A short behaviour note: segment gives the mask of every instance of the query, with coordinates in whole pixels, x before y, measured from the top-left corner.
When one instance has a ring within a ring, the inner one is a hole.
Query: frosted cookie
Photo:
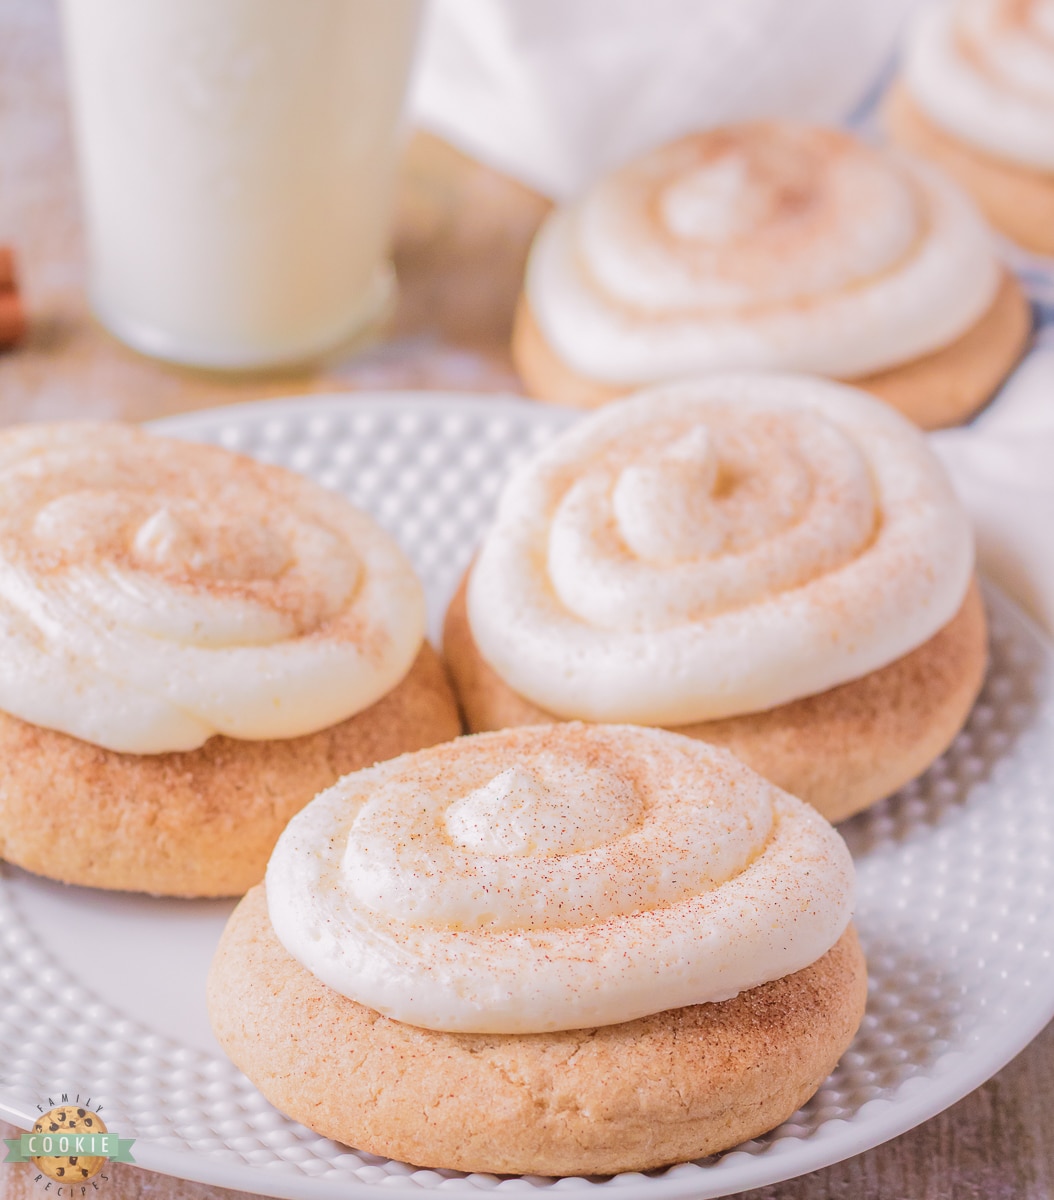
[[[1031,328],[1031,311],[1016,281],[997,261],[990,233],[972,203],[956,185],[922,161],[870,147],[844,132],[781,121],[717,128],[666,145],[600,180],[576,202],[552,213],[532,246],[513,336],[513,358],[531,396],[591,408],[652,383],[731,369],[799,371],[856,382],[928,429],[960,422],[985,403],[1024,350]]]
[[[486,1172],[567,1175],[642,1170],[718,1152],[780,1124],[816,1091],[850,1042],[862,1018],[867,984],[863,958],[851,926],[852,865],[843,842],[819,815],[718,749],[664,731],[566,724],[465,738],[346,777],[292,820],[269,864],[265,886],[248,893],[228,923],[210,973],[208,999],[214,1032],[231,1059],[280,1110],[328,1138],[422,1166]]]
[[[716,376],[657,388],[608,407],[562,433],[507,481],[494,522],[447,616],[443,649],[470,730],[571,719],[662,726],[726,746],[767,777],[837,821],[895,791],[940,755],[963,725],[980,688],[986,663],[986,624],[973,576],[973,540],[969,521],[924,437],[903,417],[863,392],[805,376]]]
[[[1047,0],[942,0],[922,8],[909,31],[900,79],[889,94],[885,111],[887,126],[895,141],[940,165],[970,193],[994,225],[1028,249],[1054,255],[1054,3]]]
[[[199,896],[239,894],[261,879],[270,850],[289,817],[341,774],[456,735],[460,723],[441,663],[424,641],[424,601],[420,584],[399,548],[365,513],[298,475],[215,448],[170,440],[117,424],[19,426],[0,434],[0,858],[70,884]]]

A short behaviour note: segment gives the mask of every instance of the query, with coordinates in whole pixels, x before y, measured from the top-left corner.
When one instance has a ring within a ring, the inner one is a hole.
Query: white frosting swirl
[[[525,286],[531,312],[550,346],[578,373],[619,387],[732,368],[801,370],[845,379],[865,375],[946,346],[978,321],[993,301],[1001,275],[988,232],[969,199],[939,173],[906,157],[877,151],[839,131],[782,123],[764,123],[714,130],[671,143],[598,182],[578,203],[555,212],[545,223],[531,250]]]
[[[271,922],[285,948],[327,986],[396,1020],[442,1031],[528,1033],[617,1023],[665,1009],[725,999],[816,962],[838,939],[852,914],[852,864],[842,840],[817,812],[773,786],[722,750],[665,731],[569,724],[468,737],[347,776],[294,817],[275,848],[265,879]]]
[[[857,389],[805,377],[731,374],[659,387],[601,410],[559,436],[509,480],[470,577],[467,598],[471,629],[481,654],[516,692],[563,718],[678,725],[767,709],[860,677],[915,649],[951,619],[962,603],[973,569],[970,523],[919,430],[887,406]]]
[[[373,521],[341,498],[296,475],[219,449],[164,439],[121,425],[72,424],[15,428],[0,435],[0,710],[116,751],[147,753],[194,749],[216,733],[247,739],[288,738],[311,732],[350,717],[392,689],[411,666],[424,637],[423,591],[404,555]]]
[[[905,83],[918,106],[938,126],[967,143],[997,157],[1039,171],[1054,172],[1054,0],[940,0],[920,10],[908,39],[904,67]]]

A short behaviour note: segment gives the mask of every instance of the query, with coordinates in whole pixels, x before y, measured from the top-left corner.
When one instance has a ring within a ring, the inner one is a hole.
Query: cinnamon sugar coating
[[[900,365],[867,376],[846,380],[885,401],[926,430],[961,424],[986,403],[1025,351],[1033,327],[1029,304],[1015,278],[1007,271],[994,301],[980,321],[947,346]],[[513,361],[529,395],[537,399],[581,408],[595,408],[629,394],[635,387],[619,388],[581,375],[562,359],[543,336],[525,296],[521,296],[515,318],[512,343]],[[1054,183],[1050,183],[1048,202],[1051,215],[1046,227],[1054,231]],[[1054,253],[1054,241],[1047,252]]]
[[[987,640],[983,605],[977,583],[973,583],[957,616],[919,648],[879,670],[828,691],[758,713],[678,727],[674,731],[724,746],[779,787],[812,803],[828,820],[840,821],[888,795],[922,772],[946,749],[965,722],[981,687],[987,660]],[[467,620],[464,579],[448,610],[444,632],[444,654],[468,727],[472,732],[560,720],[513,691],[479,654]]]
[[[393,1021],[327,988],[288,955],[272,931],[263,890],[257,887],[244,898],[227,925],[209,976],[209,1008],[214,1031],[225,1051],[277,1108],[321,1134],[364,1150],[424,1166],[482,1172],[577,1175],[643,1170],[719,1152],[777,1126],[814,1094],[852,1040],[864,1012],[867,970],[852,926],[826,955],[805,969],[720,1003],[670,1010],[624,1024],[547,1034],[493,1035],[440,1033]]]
[[[920,109],[902,83],[896,83],[884,104],[884,122],[891,137],[895,142],[936,163],[950,175],[969,193],[994,226],[1028,249],[1044,254],[1054,254],[1054,173],[1045,172],[995,157],[967,144],[936,126]]]
[[[456,704],[438,654],[425,642],[407,676],[383,698],[347,720],[317,732],[296,738],[253,741],[214,736],[197,750],[149,755],[121,754],[0,712],[0,858],[51,879],[94,887],[196,897],[239,895],[261,880],[274,843],[291,816],[342,775],[396,755],[446,741],[461,732]]]

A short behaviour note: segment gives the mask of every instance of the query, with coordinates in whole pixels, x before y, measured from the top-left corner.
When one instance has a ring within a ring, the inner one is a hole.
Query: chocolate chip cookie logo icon
[[[34,1123],[33,1130],[15,1139],[4,1139],[7,1147],[6,1163],[32,1162],[39,1172],[36,1181],[50,1180],[44,1186],[49,1192],[57,1182],[56,1197],[87,1196],[91,1190],[98,1190],[98,1179],[107,1179],[102,1170],[109,1161],[135,1163],[130,1151],[135,1139],[126,1139],[110,1132],[100,1115],[102,1105],[92,1109],[90,1096],[82,1103],[80,1093],[72,1097],[63,1092],[60,1105],[48,1098],[49,1109],[37,1105],[42,1114]]]

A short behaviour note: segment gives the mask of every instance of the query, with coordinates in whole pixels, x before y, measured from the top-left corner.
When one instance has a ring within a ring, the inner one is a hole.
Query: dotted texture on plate
[[[1006,599],[988,589],[992,663],[983,696],[955,745],[926,775],[892,798],[842,826],[858,867],[857,923],[868,959],[872,990],[862,1029],[837,1069],[813,1099],[782,1127],[715,1160],[605,1179],[512,1179],[415,1169],[324,1140],[276,1112],[228,1062],[166,1040],[128,1021],[90,994],[22,930],[10,894],[0,877],[0,1103],[10,1113],[29,1113],[41,1095],[55,1095],[73,1079],[91,1077],[107,1099],[108,1126],[136,1139],[139,1164],[211,1183],[279,1196],[313,1198],[437,1189],[460,1194],[551,1187],[575,1193],[612,1189],[626,1200],[718,1196],[810,1171],[882,1142],[946,1107],[999,1069],[1054,1013],[1054,655]],[[369,510],[399,539],[427,583],[433,628],[485,525],[508,469],[570,419],[564,412],[510,401],[376,396],[277,402],[186,416],[159,424],[163,432],[214,442],[306,473]]]

